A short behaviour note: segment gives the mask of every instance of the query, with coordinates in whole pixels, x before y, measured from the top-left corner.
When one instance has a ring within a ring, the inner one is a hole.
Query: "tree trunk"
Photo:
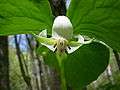
[[[65,0],[49,0],[52,11],[53,15],[56,17],[62,15],[64,15],[65,17],[66,13],[66,7]]]
[[[21,57],[21,52],[18,41],[17,40],[17,36],[14,36],[15,40],[16,49],[16,53],[18,57],[20,69],[21,71],[21,73],[25,82],[27,85],[29,90],[32,90],[31,79],[29,75],[27,73],[26,75],[25,69],[23,65],[24,65]],[[26,69],[26,71],[27,71],[27,70]]]
[[[8,40],[7,36],[1,36],[0,39],[0,90],[10,90],[9,83],[9,65],[8,52]]]

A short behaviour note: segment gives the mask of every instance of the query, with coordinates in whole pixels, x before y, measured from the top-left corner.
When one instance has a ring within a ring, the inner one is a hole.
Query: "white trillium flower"
[[[34,35],[40,43],[48,48],[54,52],[65,53],[63,52],[71,53],[78,49],[81,45],[90,43],[92,41],[87,41],[85,42],[83,37],[81,35],[73,36],[73,28],[72,24],[68,18],[69,17],[63,16],[59,16],[55,18],[52,29],[52,36],[51,38],[47,38],[47,30],[43,30],[42,33],[41,31],[39,35],[35,35],[34,33]],[[72,38],[76,38],[79,40],[77,41],[71,41]]]

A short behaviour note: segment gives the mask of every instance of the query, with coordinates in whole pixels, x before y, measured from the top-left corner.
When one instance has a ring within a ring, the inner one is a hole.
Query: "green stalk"
[[[61,76],[61,86],[62,90],[67,90],[65,77],[64,72],[64,68],[61,64],[60,76],[61,74],[60,78]]]
[[[66,81],[65,79],[64,68],[63,60],[65,59],[65,56],[59,55],[57,53],[57,58],[59,65],[60,69],[60,73],[61,85],[61,89],[63,90],[67,90]]]

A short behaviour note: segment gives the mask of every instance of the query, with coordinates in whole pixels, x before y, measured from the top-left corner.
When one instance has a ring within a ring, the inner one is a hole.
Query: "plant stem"
[[[65,77],[64,70],[64,66],[63,62],[64,58],[61,58],[62,56],[59,56],[57,53],[57,58],[59,65],[60,69],[60,73],[61,85],[61,89],[63,90],[67,90]],[[65,56],[63,56],[63,57],[64,57]]]
[[[62,90],[67,90],[65,77],[64,72],[64,68],[61,64],[60,76],[61,74],[60,78],[61,76],[61,86]]]

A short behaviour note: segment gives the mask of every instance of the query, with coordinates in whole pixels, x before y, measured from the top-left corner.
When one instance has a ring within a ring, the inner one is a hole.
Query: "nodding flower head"
[[[52,36],[49,38],[47,38],[47,30],[43,30],[42,33],[41,31],[39,35],[34,34],[34,35],[41,44],[47,47],[54,52],[65,53],[63,52],[71,53],[78,49],[81,45],[86,44],[91,42],[92,41],[88,41],[84,42],[84,38],[80,35],[75,35],[74,37],[73,32],[73,28],[72,24],[68,18],[69,17],[63,16],[59,16],[55,18],[52,29]],[[71,41],[72,38],[76,38],[79,40],[77,41]]]

